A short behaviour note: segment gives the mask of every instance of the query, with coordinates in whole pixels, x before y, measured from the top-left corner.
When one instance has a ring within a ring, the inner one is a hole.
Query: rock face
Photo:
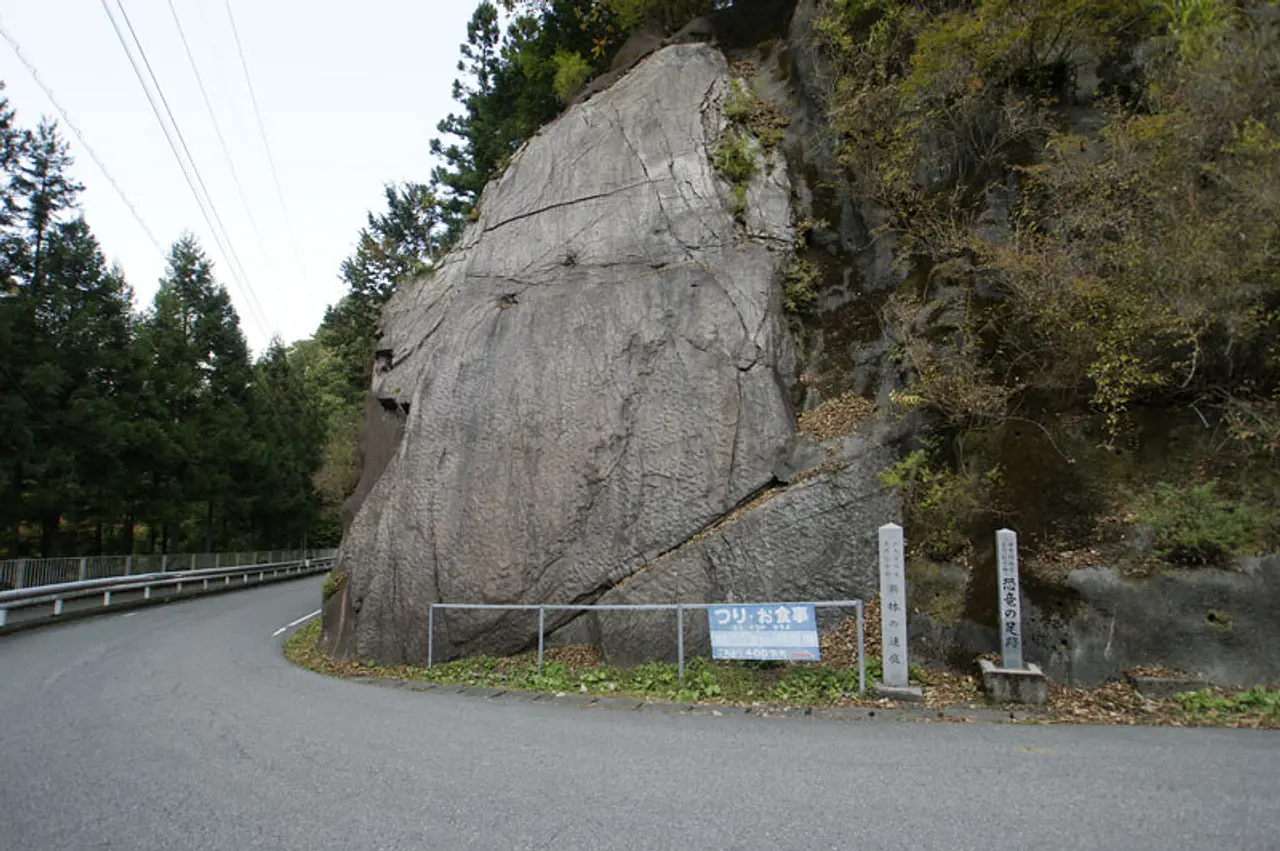
[[[1023,624],[1027,658],[1039,664],[1053,681],[1091,687],[1122,678],[1128,667],[1153,665],[1183,671],[1216,684],[1234,686],[1274,682],[1280,670],[1274,648],[1280,645],[1280,623],[1274,615],[1280,595],[1280,556],[1241,559],[1229,569],[1167,569],[1147,578],[1130,578],[1111,567],[1077,568],[1053,586],[1033,581],[1024,584]],[[939,570],[930,576],[908,573],[912,654],[922,662],[965,665],[978,655],[998,647],[998,634],[992,623],[958,616],[965,606],[948,606],[947,602],[974,593],[969,574],[960,568]],[[994,587],[978,592],[994,596]]]
[[[781,282],[794,238],[789,179],[780,155],[763,165],[748,189],[745,221],[734,220],[730,188],[710,165],[730,81],[725,57],[707,45],[682,43],[653,54],[607,91],[571,109],[523,148],[481,200],[479,219],[434,274],[401,288],[386,309],[373,392],[386,408],[404,413],[403,440],[354,516],[337,565],[350,579],[326,620],[324,642],[337,653],[394,662],[424,660],[428,602],[568,603],[619,600],[710,602],[760,596],[818,597],[870,594],[874,587],[874,528],[898,517],[897,502],[874,482],[885,459],[863,443],[806,454],[848,464],[795,486],[694,543],[688,543],[794,471],[797,455],[792,397],[795,345],[781,307]],[[436,638],[442,653],[515,651],[537,640],[536,619],[527,614],[457,614],[444,619]],[[648,634],[615,621],[605,643],[638,650]],[[843,519],[838,536],[821,534],[822,517]]]

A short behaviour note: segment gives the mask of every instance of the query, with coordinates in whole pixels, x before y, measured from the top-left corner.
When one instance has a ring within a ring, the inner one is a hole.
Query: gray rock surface
[[[1207,569],[1167,570],[1146,579],[1128,579],[1107,568],[1075,570],[1067,579],[1067,586],[1079,595],[1080,604],[1063,608],[1041,604],[1025,615],[1027,640],[1040,648],[1039,660],[1051,678],[1089,686],[1121,677],[1125,669],[1137,665],[1156,665],[1198,675],[1216,684],[1233,685],[1274,682],[1280,679],[1280,660],[1275,653],[1280,644],[1280,620],[1275,616],[1280,598],[1280,557],[1241,560],[1236,570]]]
[[[325,641],[336,652],[391,661],[424,659],[428,602],[593,602],[642,572],[669,582],[678,574],[645,569],[770,485],[779,460],[792,457],[794,346],[781,306],[781,281],[793,239],[789,179],[780,156],[763,165],[748,190],[745,224],[734,221],[729,188],[709,162],[722,127],[729,68],[722,54],[707,45],[676,45],[652,55],[606,92],[570,110],[522,148],[482,198],[478,220],[434,275],[402,287],[384,311],[380,348],[390,353],[375,375],[373,393],[386,407],[407,412],[402,441],[348,529],[337,568],[350,574],[342,618],[331,618]],[[833,542],[817,534],[822,512],[856,512],[875,502],[867,527],[889,520],[872,487],[847,475],[806,482],[787,497],[795,511],[756,511],[697,549],[715,553],[705,592],[817,597],[852,594],[855,574],[848,528]],[[514,651],[537,639],[531,615],[450,614],[436,635],[443,652]],[[791,579],[796,561],[809,565]]]
[[[1134,666],[1156,666],[1181,671],[1217,685],[1239,686],[1280,681],[1280,620],[1274,615],[1280,605],[1280,557],[1242,559],[1232,568],[1164,569],[1151,577],[1131,578],[1110,567],[1074,569],[1059,587],[1024,581],[1023,618],[1026,660],[1038,663],[1052,681],[1086,688],[1121,679]],[[931,578],[909,576],[912,652],[921,661],[968,668],[976,656],[999,648],[998,634],[986,618],[975,618],[972,611],[948,612],[954,599],[963,609],[982,602],[973,598],[991,590],[963,569],[948,569]]]
[[[832,463],[849,465],[762,496],[760,503],[656,561],[601,599],[600,603],[816,601],[846,599],[874,599],[878,593],[878,527],[900,518],[897,495],[880,487],[876,474],[893,460],[887,451],[858,436],[834,443]],[[590,635],[611,662],[630,663],[654,657],[674,658],[677,645],[673,614],[603,612],[589,616],[594,623]],[[690,655],[710,655],[705,614],[693,610],[686,620],[685,651]],[[852,610],[820,612],[820,627],[853,614]]]

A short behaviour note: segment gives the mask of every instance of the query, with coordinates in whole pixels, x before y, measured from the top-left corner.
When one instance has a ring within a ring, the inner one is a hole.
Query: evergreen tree
[[[74,347],[63,348],[81,297],[95,289],[102,272],[101,255],[83,223],[70,221],[81,187],[69,178],[70,155],[54,124],[42,121],[35,131],[14,131],[12,113],[5,104],[3,135],[6,187],[3,242],[0,248],[6,280],[5,297],[0,305],[0,357],[6,400],[0,407],[7,446],[4,475],[7,480],[6,499],[11,552],[21,549],[23,519],[37,519],[41,526],[41,552],[54,554],[63,511],[76,494],[76,443],[56,420],[67,420],[65,408],[73,391],[92,392],[78,386],[84,365],[76,362]]]
[[[313,485],[313,478],[320,467],[327,432],[320,398],[313,394],[289,352],[277,338],[255,365],[253,404],[255,449],[252,525],[255,540],[267,546],[287,544],[294,547],[313,541],[320,502]]]
[[[157,490],[168,498],[158,504],[164,548],[190,509],[203,509],[202,522],[189,524],[185,541],[209,552],[214,547],[219,509],[229,518],[246,509],[235,485],[246,475],[253,459],[245,438],[248,422],[247,410],[252,374],[246,343],[228,293],[214,281],[212,265],[192,236],[184,236],[171,249],[166,275],[161,281],[147,325],[151,390],[163,411],[164,453],[157,459],[161,472]]]
[[[440,122],[438,130],[454,141],[432,140],[431,151],[445,162],[432,172],[432,185],[440,199],[441,212],[450,245],[460,234],[485,186],[527,138],[560,112],[564,105],[556,90],[557,71],[571,57],[592,75],[607,67],[615,30],[611,10],[595,0],[502,0],[511,17],[504,36],[497,6],[490,0],[482,0],[469,24],[458,68],[466,76],[454,82],[453,97],[463,109]]]

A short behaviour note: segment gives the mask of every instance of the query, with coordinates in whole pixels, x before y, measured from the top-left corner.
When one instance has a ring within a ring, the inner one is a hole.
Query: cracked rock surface
[[[793,235],[788,174],[780,156],[763,166],[749,188],[746,221],[734,221],[729,187],[711,165],[729,79],[725,57],[706,45],[676,45],[656,53],[607,91],[572,109],[524,146],[482,198],[479,218],[433,275],[401,287],[385,310],[373,392],[386,408],[406,412],[402,442],[356,513],[341,550],[338,570],[350,573],[333,618],[326,616],[325,643],[338,654],[393,662],[425,660],[428,602],[593,603],[772,485],[776,465],[796,439],[791,397],[795,347],[781,307],[781,281]],[[437,658],[462,652],[511,652],[537,641],[536,615],[529,613],[451,613],[437,622]],[[747,558],[730,569],[735,576],[786,568],[785,559],[757,565]],[[867,514],[872,525],[892,519],[881,506]],[[548,632],[573,618],[548,616]],[[777,535],[786,517],[761,531]],[[805,482],[812,491],[832,477]]]

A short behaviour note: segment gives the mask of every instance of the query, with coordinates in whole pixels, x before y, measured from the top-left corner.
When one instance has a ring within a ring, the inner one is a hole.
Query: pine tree
[[[430,150],[445,162],[432,172],[432,188],[439,197],[442,219],[447,226],[446,243],[453,244],[467,223],[483,189],[526,139],[559,113],[564,105],[556,93],[555,76],[565,57],[574,57],[590,76],[607,68],[615,31],[612,11],[597,0],[501,0],[511,18],[504,36],[497,7],[491,0],[482,0],[470,22],[457,69],[465,75],[453,84],[453,97],[462,109],[439,123],[438,130],[453,141],[434,139]]]
[[[8,482],[6,500],[11,552],[21,550],[23,519],[37,519],[41,526],[41,550],[45,555],[56,553],[62,513],[76,496],[75,445],[66,432],[65,406],[81,375],[76,350],[60,347],[85,289],[95,289],[101,257],[83,222],[71,220],[82,188],[67,174],[73,160],[54,123],[44,121],[33,131],[16,131],[6,103],[2,132],[7,181],[3,222],[5,226],[0,251],[6,279],[5,297],[0,307],[0,360],[4,364],[5,402],[0,405],[8,452],[3,473]]]
[[[149,358],[150,389],[162,414],[163,448],[159,458],[154,521],[161,523],[163,547],[167,548],[173,535],[194,514],[202,515],[198,521],[187,523],[185,541],[209,552],[214,546],[220,510],[230,517],[245,510],[235,484],[248,474],[252,455],[247,441],[248,405],[252,374],[245,340],[227,291],[215,283],[212,265],[194,238],[186,235],[171,248],[167,272],[156,295],[145,335]]]

